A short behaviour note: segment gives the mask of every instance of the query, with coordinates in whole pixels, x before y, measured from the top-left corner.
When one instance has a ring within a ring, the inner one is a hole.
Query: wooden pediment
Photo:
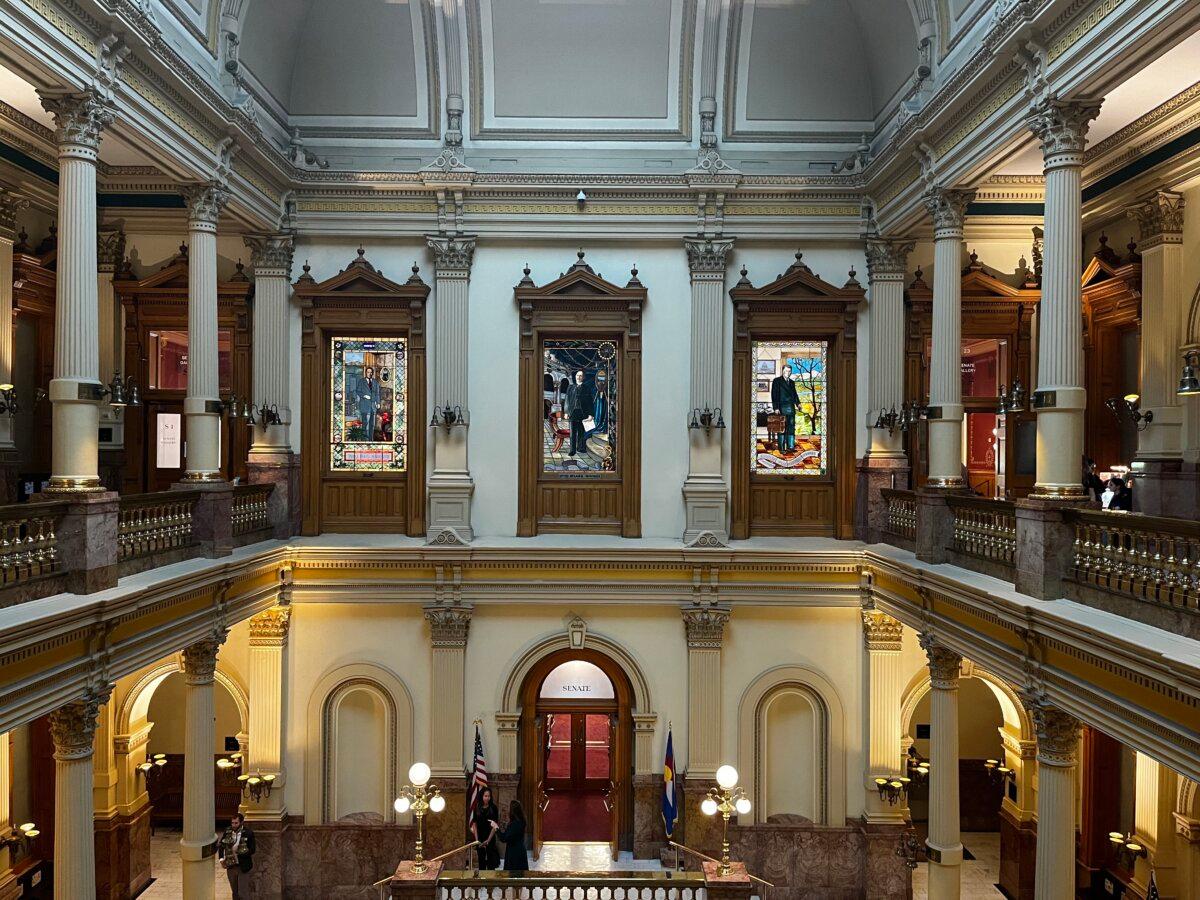
[[[628,283],[624,286],[606,280],[585,261],[585,253],[582,249],[577,252],[576,262],[556,279],[540,287],[532,280],[530,268],[525,267],[521,281],[513,288],[518,301],[556,298],[569,301],[573,298],[592,300],[608,298],[625,302],[632,300],[645,300],[646,288],[638,279],[638,269],[632,267]]]
[[[1135,242],[1131,239],[1127,247],[1128,254],[1123,256],[1108,245],[1107,235],[1102,233],[1099,239],[1099,245],[1085,267],[1081,280],[1082,287],[1086,290],[1116,279],[1122,281],[1132,289],[1139,289],[1141,278],[1141,256],[1137,252]]]
[[[978,256],[973,251],[970,255],[970,262],[962,271],[960,282],[960,301],[964,306],[976,304],[983,306],[996,303],[1014,303],[1035,304],[1040,301],[1040,290],[1030,271],[1026,270],[1026,278],[1022,286],[1014,286],[989,272],[978,260]],[[932,289],[924,279],[922,270],[918,268],[906,291],[908,301],[915,304],[931,304],[933,296]]]
[[[321,282],[315,282],[310,273],[310,267],[306,261],[303,267],[303,273],[294,286],[295,293],[302,298],[342,298],[379,299],[402,298],[407,301],[427,298],[430,287],[420,278],[418,266],[414,263],[411,276],[402,284],[388,278],[366,259],[364,247],[359,246],[356,258],[337,274]]]
[[[864,289],[857,279],[855,270],[851,269],[846,283],[840,287],[819,277],[803,261],[803,254],[798,251],[791,266],[773,281],[757,289],[750,281],[746,267],[742,268],[739,281],[730,292],[731,299],[736,303],[740,302],[782,300],[793,301],[820,300],[832,300],[854,305],[865,297]]]
[[[156,271],[141,279],[134,277],[131,260],[127,259],[113,277],[114,291],[122,298],[154,299],[159,302],[186,303],[189,292],[189,262],[186,244],[181,244],[177,255],[169,260]],[[236,272],[230,279],[217,283],[217,292],[221,303],[244,301],[252,291],[253,283],[245,273],[243,263],[239,260],[236,265]]]

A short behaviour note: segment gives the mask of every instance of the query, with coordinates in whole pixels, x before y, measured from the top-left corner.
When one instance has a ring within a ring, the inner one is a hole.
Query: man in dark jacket
[[[363,426],[366,441],[371,442],[376,441],[376,425],[377,415],[381,400],[380,385],[377,379],[374,367],[366,365],[363,377],[359,379],[356,388],[360,420]]]
[[[784,365],[782,374],[773,379],[771,386],[771,400],[774,411],[785,416],[785,430],[776,437],[781,452],[795,451],[795,417],[800,404],[796,385],[792,377],[793,371],[790,365]]]
[[[574,382],[567,387],[564,403],[564,414],[568,417],[570,424],[570,439],[569,456],[575,456],[577,452],[584,452],[586,448],[586,432],[583,421],[592,415],[593,407],[591,392],[584,382],[584,373],[580,370],[575,373]]]
[[[225,869],[230,885],[232,900],[250,900],[250,872],[253,866],[252,858],[256,850],[255,836],[252,830],[245,825],[244,816],[240,813],[235,813],[218,843],[220,865]]]

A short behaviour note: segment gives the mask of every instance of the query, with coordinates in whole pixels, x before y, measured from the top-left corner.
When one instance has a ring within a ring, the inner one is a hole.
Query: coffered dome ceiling
[[[694,138],[706,17],[703,4],[720,2],[717,84],[721,129],[726,140],[835,143],[854,141],[893,105],[917,64],[917,30],[908,0],[457,0],[461,5],[463,86],[472,138],[503,140],[565,140],[684,141]],[[246,0],[240,58],[263,101],[308,137],[440,137],[445,78],[444,44],[436,0]]]

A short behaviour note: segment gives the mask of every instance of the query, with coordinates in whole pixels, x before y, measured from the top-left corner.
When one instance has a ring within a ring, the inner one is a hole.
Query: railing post
[[[438,880],[444,865],[439,861],[429,862],[427,870],[419,874],[411,871],[412,861],[406,860],[400,863],[388,884],[389,896],[393,900],[437,900],[438,888]]]
[[[196,491],[199,495],[193,510],[192,527],[193,538],[206,557],[215,558],[230,555],[233,547],[233,534],[232,511],[234,489],[232,483],[221,482],[181,482],[170,486],[174,490]]]
[[[1057,599],[1063,596],[1063,581],[1070,575],[1074,559],[1074,527],[1066,520],[1065,513],[1072,505],[1061,500],[1026,498],[1015,501],[1016,528],[1015,573],[1015,587],[1020,592],[1038,599]]]
[[[935,564],[944,563],[950,561],[950,550],[952,545],[954,520],[953,513],[947,502],[948,491],[943,488],[921,488],[916,493],[916,522],[915,553],[918,559],[924,562]]]
[[[68,505],[60,525],[57,537],[58,550],[67,591],[82,594],[93,593],[116,585],[118,577],[119,529],[119,500],[116,492],[35,495],[34,500],[66,500]]]
[[[749,900],[753,892],[753,883],[747,872],[745,864],[740,862],[731,862],[729,875],[721,876],[718,871],[719,864],[713,861],[705,860],[702,864],[706,890],[707,900]]]

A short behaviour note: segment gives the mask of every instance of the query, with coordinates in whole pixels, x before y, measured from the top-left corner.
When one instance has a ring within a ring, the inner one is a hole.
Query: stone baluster
[[[863,608],[862,619],[868,690],[868,738],[865,788],[867,792],[866,816],[869,823],[901,824],[904,820],[903,804],[888,804],[879,794],[874,779],[878,777],[892,778],[902,774],[900,754],[901,738],[901,709],[903,685],[901,659],[903,627],[900,622],[873,608]]]
[[[958,690],[962,656],[939,644],[928,634],[921,634],[921,646],[927,653],[931,682],[931,724],[929,794],[929,826],[926,844],[929,859],[928,882],[928,900],[958,900],[961,890],[961,866],[963,854],[960,834],[958,716]]]
[[[1051,705],[1039,692],[1029,692],[1022,699],[1034,722],[1037,738],[1038,785],[1037,802],[1038,820],[1034,900],[1071,900],[1076,896],[1075,873],[1075,801],[1076,769],[1081,724],[1075,717]]]
[[[180,843],[182,866],[182,895],[185,900],[212,900],[215,889],[215,769],[214,751],[215,733],[214,683],[217,655],[223,636],[218,639],[203,640],[185,648],[182,655],[185,686],[185,731],[183,833]]]

